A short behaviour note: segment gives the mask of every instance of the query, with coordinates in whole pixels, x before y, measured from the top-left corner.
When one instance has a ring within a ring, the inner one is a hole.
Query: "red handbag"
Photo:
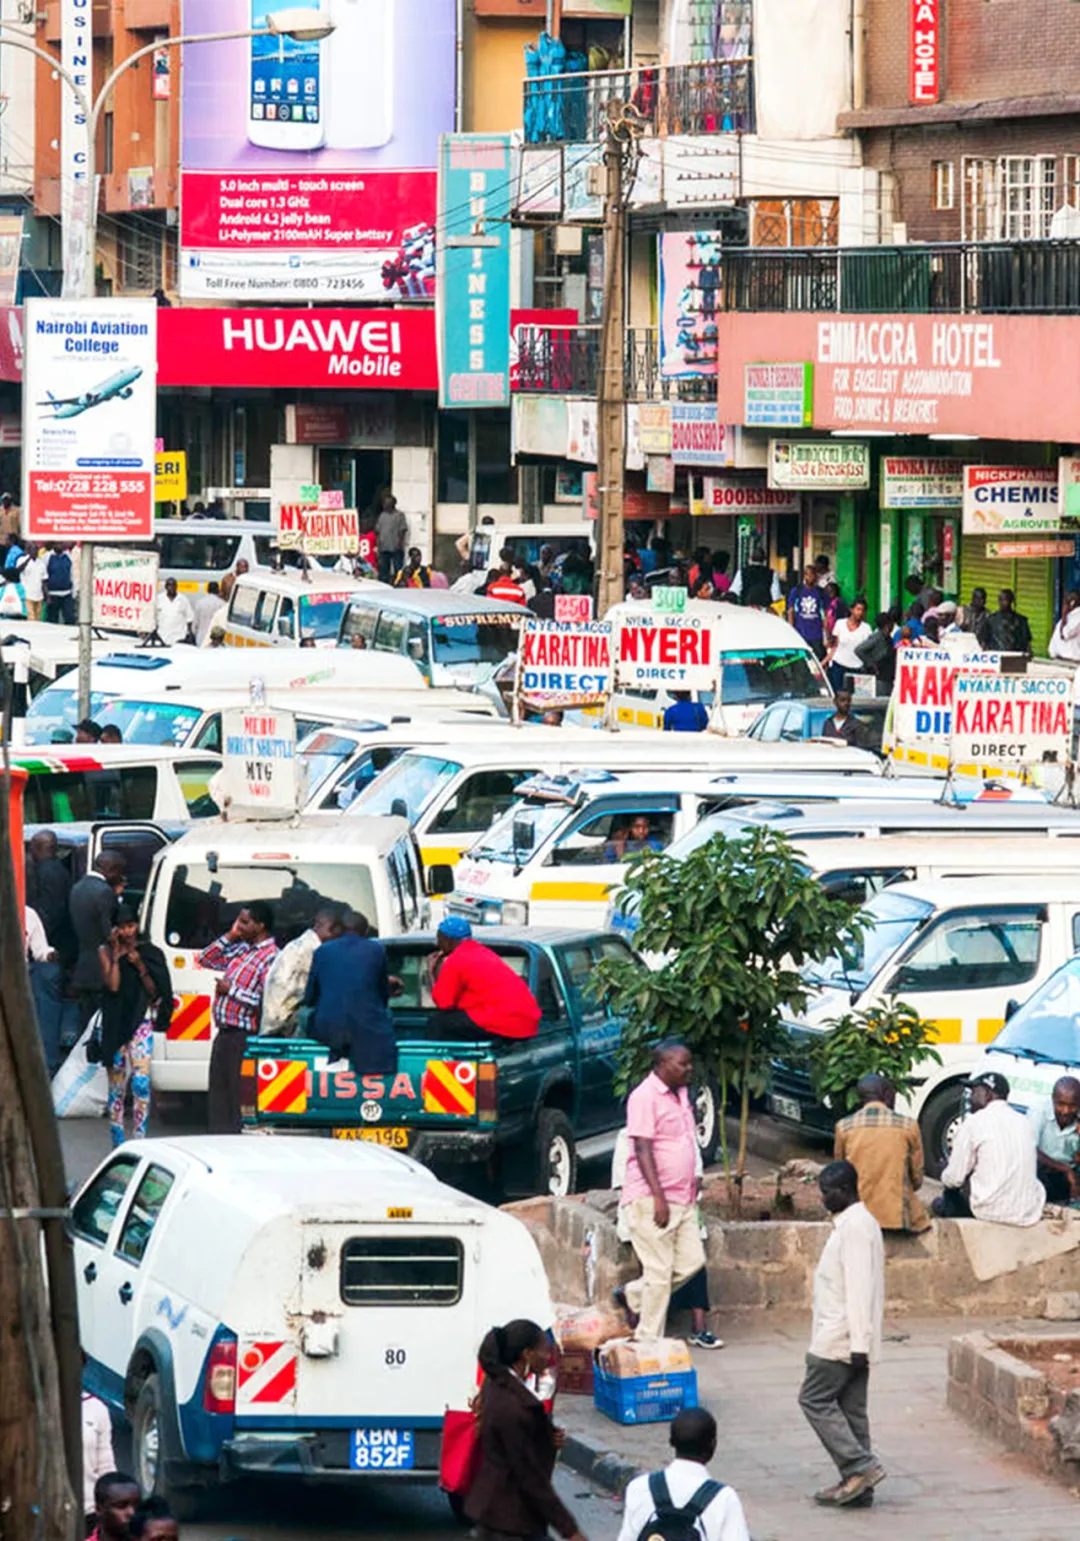
[[[448,1410],[444,1413],[440,1461],[440,1487],[449,1494],[465,1498],[476,1479],[480,1462],[479,1420],[472,1410]]]

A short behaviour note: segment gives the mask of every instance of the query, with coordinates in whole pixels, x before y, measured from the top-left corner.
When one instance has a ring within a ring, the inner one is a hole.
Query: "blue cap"
[[[466,918],[456,915],[449,915],[442,920],[437,929],[437,933],[453,940],[462,940],[472,936],[472,928],[470,923]]]

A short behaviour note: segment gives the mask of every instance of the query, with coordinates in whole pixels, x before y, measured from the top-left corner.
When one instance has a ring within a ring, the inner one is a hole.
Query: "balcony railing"
[[[600,327],[557,328],[523,328],[519,333],[519,390],[526,393],[578,396],[596,395],[601,343]],[[687,379],[665,379],[661,372],[658,331],[654,328],[639,328],[626,331],[624,345],[624,387],[627,400],[713,400],[716,389],[715,378]]]
[[[701,135],[754,132],[753,65],[749,57],[672,66],[653,66],[624,70],[533,76],[524,81],[524,127],[526,144],[599,142],[605,134],[608,101],[616,100],[633,105],[644,122],[646,133],[657,135]]]

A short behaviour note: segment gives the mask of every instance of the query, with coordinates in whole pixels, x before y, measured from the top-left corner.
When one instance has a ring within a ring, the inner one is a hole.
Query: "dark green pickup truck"
[[[244,1067],[242,1102],[246,1125],[372,1140],[431,1163],[482,1163],[497,1167],[498,1180],[508,1192],[565,1194],[574,1191],[580,1147],[591,1154],[623,1124],[624,1102],[612,1090],[620,1024],[585,989],[600,959],[629,952],[626,942],[608,933],[491,927],[476,935],[526,978],[543,1011],[538,1033],[532,1040],[432,1038],[426,960],[435,947],[431,933],[387,939],[390,972],[403,980],[403,993],[391,1002],[399,1046],[397,1076],[362,1076],[349,1069],[328,1069],[328,1050],[312,1040],[253,1038]],[[706,1152],[717,1131],[712,1101],[706,1098],[701,1131]]]

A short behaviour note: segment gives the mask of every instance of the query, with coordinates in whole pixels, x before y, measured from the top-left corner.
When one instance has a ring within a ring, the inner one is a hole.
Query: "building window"
[[[1064,206],[1075,209],[1080,209],[1080,154],[1070,154],[1063,157],[1063,176],[1062,199]]]
[[[499,410],[476,412],[477,503],[517,505],[518,498],[517,467],[510,464],[511,450],[510,413]],[[468,413],[444,412],[439,414],[438,425],[437,498],[440,503],[465,503],[468,499]]]
[[[1044,239],[1049,236],[1055,206],[1056,188],[1056,160],[1054,156],[1018,156],[995,158],[965,158],[963,165],[964,197],[963,237],[969,240],[1021,240]]]
[[[950,161],[935,161],[931,163],[933,208],[937,211],[949,211],[955,208],[955,192],[954,163]]]

